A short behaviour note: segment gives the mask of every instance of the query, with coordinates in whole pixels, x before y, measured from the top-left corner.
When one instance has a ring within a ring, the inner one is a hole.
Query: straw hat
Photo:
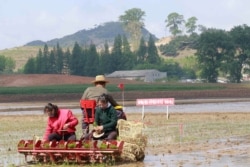
[[[96,130],[93,134],[93,137],[97,139],[102,137],[104,134],[104,132],[98,133]]]
[[[98,75],[96,76],[94,81],[92,81],[92,83],[101,82],[105,82],[105,83],[109,82],[105,79],[104,75]]]

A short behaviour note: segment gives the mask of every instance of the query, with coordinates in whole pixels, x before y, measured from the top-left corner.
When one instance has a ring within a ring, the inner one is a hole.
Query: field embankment
[[[37,101],[48,102],[79,101],[85,88],[91,85],[91,81],[95,79],[92,77],[87,77],[64,75],[49,75],[43,74],[39,75],[35,74],[29,75],[0,75],[0,91],[2,91],[0,95],[0,100],[2,103],[15,102],[33,102]],[[250,98],[250,88],[249,84],[203,84],[181,83],[166,83],[162,84],[152,83],[142,83],[144,82],[108,78],[109,82],[108,87],[114,97],[118,101],[122,101],[122,92],[116,87],[120,83],[125,83],[124,101],[134,101],[139,98],[174,98],[178,100],[201,99],[231,99],[233,100],[243,98],[245,99]],[[40,89],[46,89],[47,93],[34,93]],[[78,85],[78,87],[73,89],[71,86],[65,87],[61,85]],[[58,91],[53,90],[57,84],[57,87],[63,89]],[[28,88],[29,93],[25,92],[17,92]],[[4,93],[9,89],[13,89],[11,93]],[[144,88],[148,90],[143,90]]]

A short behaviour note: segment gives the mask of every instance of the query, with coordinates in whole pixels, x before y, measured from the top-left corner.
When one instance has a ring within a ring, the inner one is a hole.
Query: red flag
[[[120,88],[120,90],[124,90],[124,85],[125,84],[122,83],[118,84],[118,88]]]

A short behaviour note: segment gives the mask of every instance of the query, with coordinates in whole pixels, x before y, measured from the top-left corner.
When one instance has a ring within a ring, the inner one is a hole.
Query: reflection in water
[[[178,166],[189,167],[203,166],[210,167],[220,167],[224,166],[231,167],[235,166],[239,167],[248,166],[250,162],[249,157],[241,155],[232,156],[228,155],[218,156],[214,154],[210,155],[209,159],[206,154],[203,152],[194,152],[192,153],[183,154],[163,155],[150,155],[146,156],[144,162],[145,166],[170,167],[174,167]]]
[[[163,166],[174,167],[178,166],[189,167],[199,166],[218,167],[225,166],[229,167],[238,166],[242,167],[249,166],[250,162],[250,159],[248,151],[250,147],[250,145],[248,141],[248,138],[242,137],[230,137],[232,138],[224,139],[212,139],[206,142],[216,143],[221,142],[223,143],[229,140],[232,141],[238,141],[239,143],[235,145],[230,145],[222,148],[216,148],[214,147],[210,149],[201,150],[204,148],[200,148],[200,150],[196,151],[192,151],[180,153],[172,154],[171,153],[165,154],[151,155],[153,154],[146,155],[145,158],[144,162],[145,166]]]

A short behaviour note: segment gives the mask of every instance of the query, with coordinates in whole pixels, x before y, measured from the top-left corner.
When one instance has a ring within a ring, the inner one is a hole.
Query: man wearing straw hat
[[[81,99],[91,100],[95,100],[97,101],[99,96],[101,96],[103,94],[107,94],[108,96],[108,99],[111,105],[114,106],[119,106],[119,104],[113,99],[111,95],[108,95],[108,91],[105,87],[108,82],[105,78],[105,76],[103,75],[97,75],[93,81],[91,83],[95,84],[93,85],[95,86],[89,87],[84,91],[84,92]],[[83,121],[82,120],[82,124],[83,136],[89,132],[89,128],[88,123],[87,123]],[[84,118],[84,115],[83,116]]]

